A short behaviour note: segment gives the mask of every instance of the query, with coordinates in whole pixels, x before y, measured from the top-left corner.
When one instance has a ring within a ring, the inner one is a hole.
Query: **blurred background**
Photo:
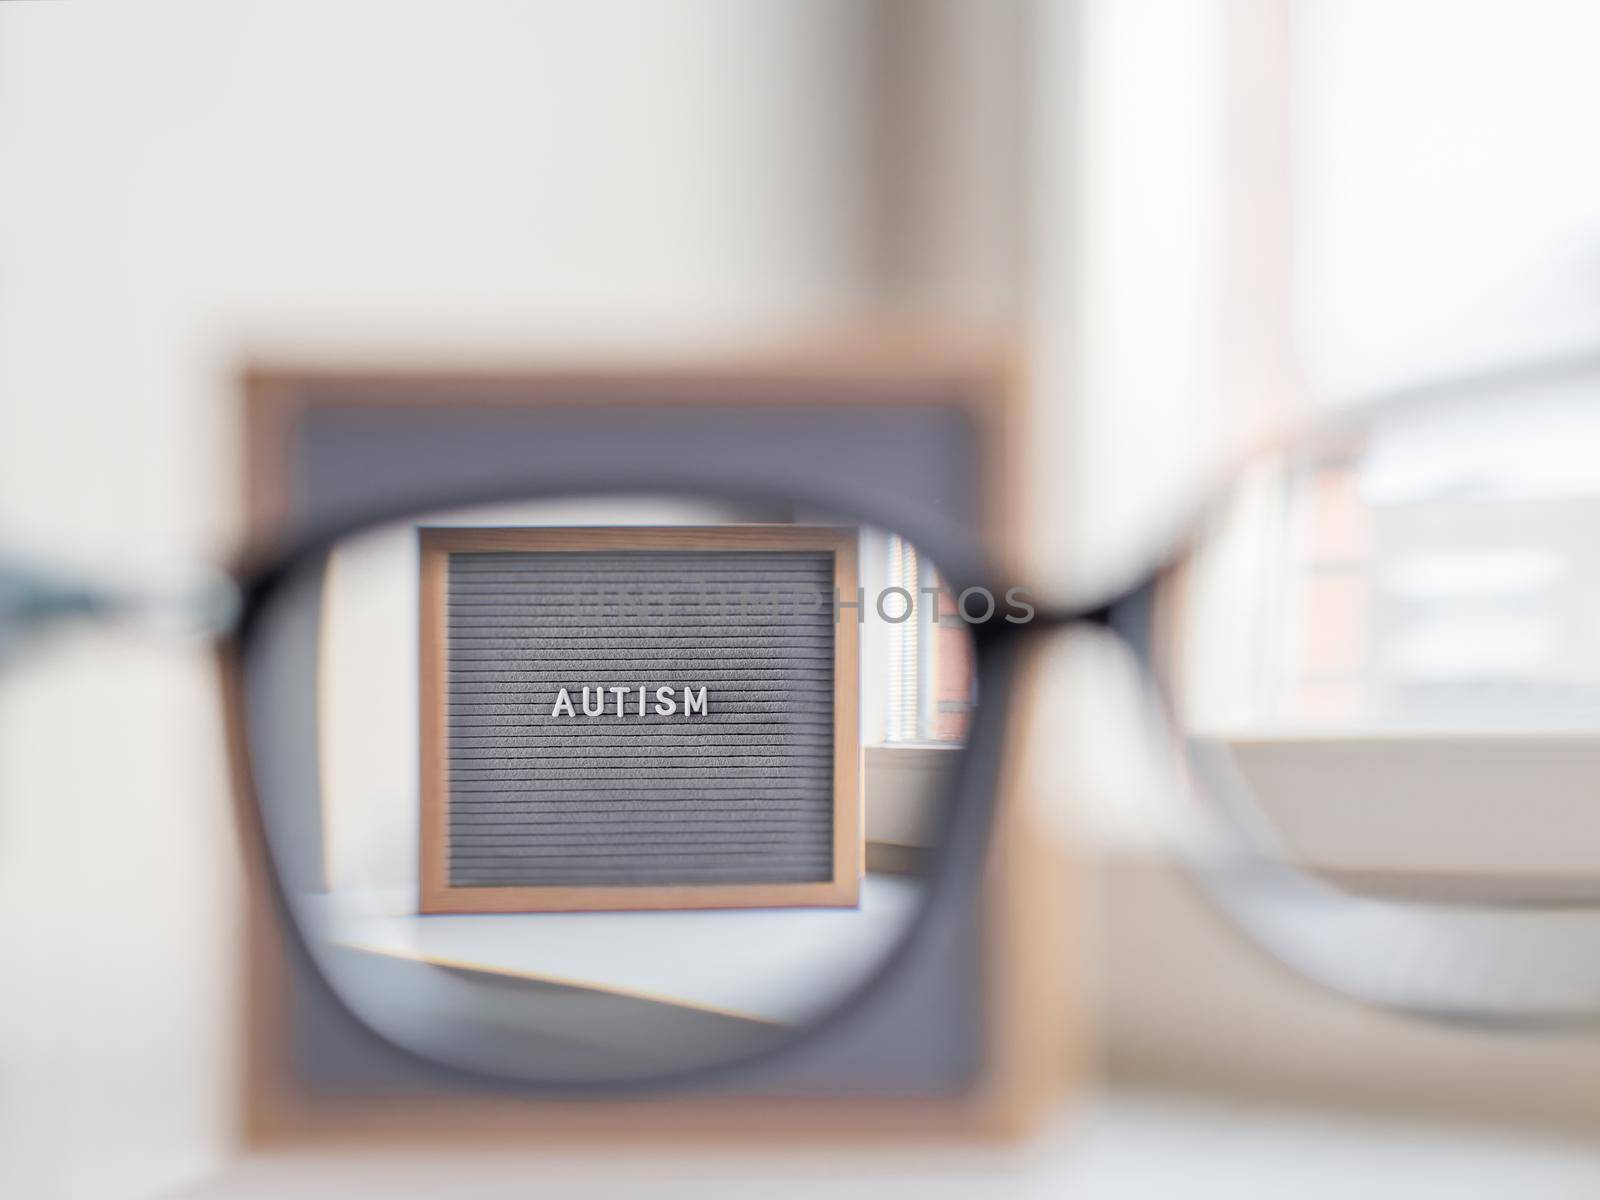
[[[1025,378],[1016,567],[1041,586],[1081,588],[1146,560],[1223,466],[1258,439],[1381,388],[1600,342],[1600,160],[1586,150],[1600,99],[1600,11],[1581,0],[999,0],[676,0],[664,3],[9,3],[0,8],[0,534],[9,552],[153,577],[187,561],[224,559],[241,536],[237,371],[244,360],[482,366],[735,352],[823,339],[933,338],[1013,348]],[[1044,739],[1056,827],[1086,867],[1074,912],[1088,954],[1089,1070],[1033,1147],[961,1158],[886,1148],[858,1169],[877,1187],[909,1177],[924,1194],[978,1173],[1023,1190],[1078,1179],[1087,1194],[1300,1190],[1574,1194],[1600,1176],[1585,1147],[1600,1126],[1600,1042],[1587,1034],[1489,1033],[1371,1013],[1290,978],[1222,926],[1167,861],[1144,747],[1125,728],[1115,669],[1064,661],[1039,709],[1076,716],[1074,737]],[[9,663],[0,684],[0,954],[0,1181],[17,1196],[153,1196],[227,1170],[233,1155],[241,884],[210,665],[200,650],[92,634],[65,639]],[[1388,854],[1426,853],[1434,834],[1425,814],[1390,831]],[[72,731],[92,721],[103,734],[101,754],[74,753]],[[355,1195],[360,1164],[327,1167]]]

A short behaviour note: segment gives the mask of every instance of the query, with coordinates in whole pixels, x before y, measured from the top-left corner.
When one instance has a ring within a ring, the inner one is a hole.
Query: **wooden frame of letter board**
[[[833,656],[833,711],[832,878],[821,882],[696,885],[570,885],[452,886],[449,879],[448,624],[447,583],[449,555],[459,552],[580,551],[829,551],[833,557],[833,583],[841,595],[854,595],[857,585],[856,534],[853,529],[790,525],[730,525],[711,527],[484,528],[442,527],[420,529],[420,745],[421,751],[420,910],[425,913],[461,913],[801,906],[854,906],[858,902],[864,856],[859,719],[859,631],[855,619],[836,621]]]
[[[1012,1139],[1034,1128],[1090,1070],[1083,975],[1082,872],[1042,810],[1060,787],[1043,750],[1055,734],[1048,720],[1020,721],[1008,738],[982,900],[983,946],[982,1066],[969,1087],[956,1095],[718,1095],[636,1096],[589,1102],[419,1088],[346,1094],[311,1089],[295,1073],[293,978],[253,817],[253,781],[243,769],[242,677],[237,661],[223,654],[219,666],[248,877],[240,957],[242,1014],[236,1118],[239,1143],[257,1152],[392,1153],[397,1147],[440,1153],[538,1154],[551,1147],[615,1147],[620,1144],[711,1148],[759,1144]],[[520,360],[467,368],[446,361],[292,360],[253,365],[242,376],[246,536],[270,543],[293,515],[300,420],[323,406],[356,404],[398,413],[454,407],[522,409],[580,398],[602,405],[620,394],[643,402],[718,404],[737,410],[804,396],[816,408],[873,402],[953,407],[972,423],[982,473],[984,525],[1003,566],[1020,562],[1021,531],[1039,519],[1019,503],[1023,438],[1020,358],[1006,343],[975,345],[949,330],[933,335],[878,334],[687,360],[565,365]],[[1035,656],[1028,654],[1014,703],[1020,713],[1034,712]]]

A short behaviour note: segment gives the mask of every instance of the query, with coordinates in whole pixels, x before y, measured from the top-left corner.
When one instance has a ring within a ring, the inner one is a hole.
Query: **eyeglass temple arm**
[[[0,661],[46,630],[64,625],[113,622],[127,623],[155,632],[181,636],[211,636],[225,632],[235,621],[239,607],[238,587],[226,575],[211,571],[191,573],[189,578],[159,586],[117,586],[12,560],[0,559]]]

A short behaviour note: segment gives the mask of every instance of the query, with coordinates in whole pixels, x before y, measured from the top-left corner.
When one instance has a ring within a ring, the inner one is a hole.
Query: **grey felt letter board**
[[[833,603],[857,592],[854,530],[786,525],[720,527],[430,528],[421,530],[421,908],[424,913],[856,904],[862,860],[856,609]]]

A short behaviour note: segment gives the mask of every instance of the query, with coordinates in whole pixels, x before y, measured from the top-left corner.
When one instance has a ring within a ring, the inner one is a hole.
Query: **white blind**
[[[921,571],[916,548],[899,535],[890,535],[887,542],[886,588],[903,588],[912,598],[912,611],[907,619],[889,625],[888,642],[889,681],[887,690],[886,739],[891,742],[919,741],[925,736],[921,693],[922,677],[921,596],[918,590]],[[892,593],[885,600],[884,607],[890,616],[898,617],[903,611],[904,597]]]

